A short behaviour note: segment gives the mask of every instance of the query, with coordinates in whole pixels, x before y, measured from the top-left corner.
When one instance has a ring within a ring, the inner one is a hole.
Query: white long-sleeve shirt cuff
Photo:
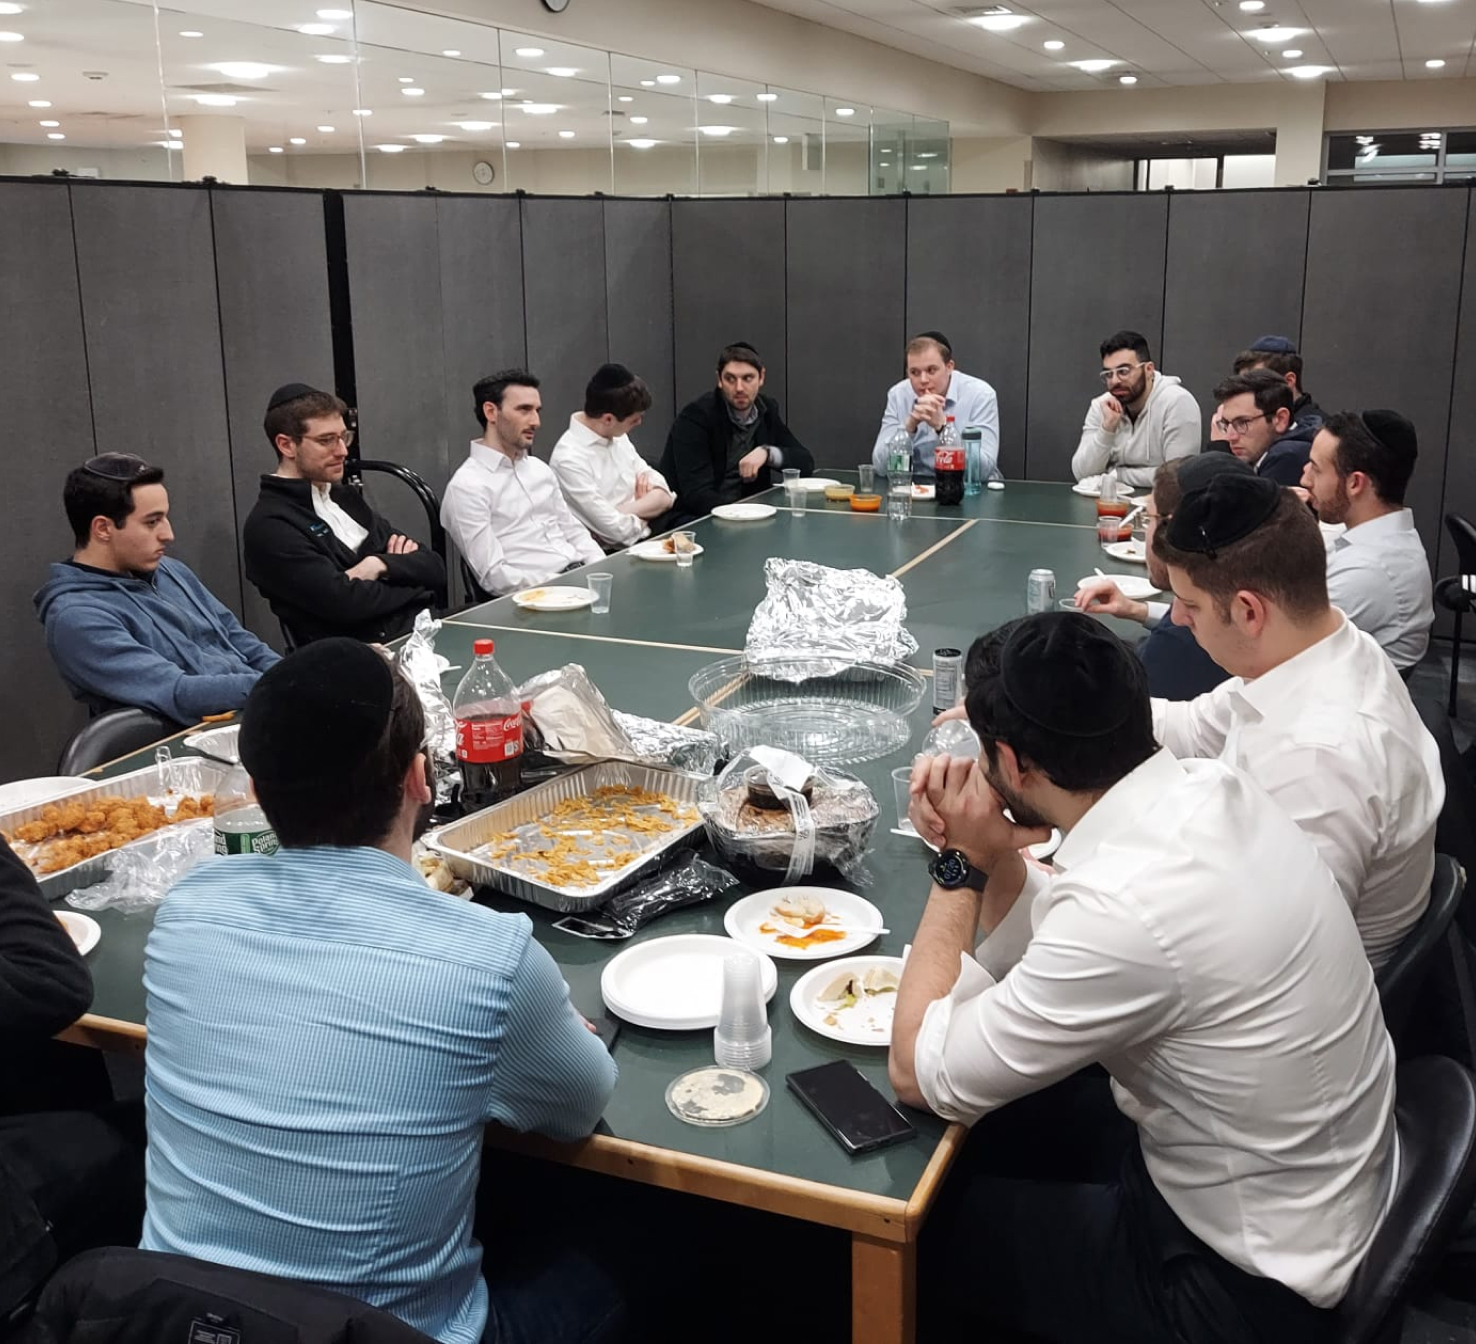
[[[933,1002],[927,1009],[915,1043],[914,1056],[914,1075],[929,1109],[944,1119],[966,1121],[975,1118],[975,1112],[961,1105],[951,1084],[945,1064],[945,1053],[950,1024],[956,1010],[996,985],[996,978],[970,956],[960,952],[960,974],[949,995]]]
[[[768,446],[769,466],[773,469],[780,469],[783,464],[784,456],[781,448],[774,446]]]
[[[1145,627],[1150,630],[1155,629],[1168,618],[1172,604],[1150,601],[1145,604],[1147,608],[1147,615],[1144,621]]]

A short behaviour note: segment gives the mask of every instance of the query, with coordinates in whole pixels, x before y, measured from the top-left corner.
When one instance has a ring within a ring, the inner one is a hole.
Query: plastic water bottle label
[[[214,833],[214,852],[218,855],[232,855],[249,854],[272,855],[279,851],[279,842],[275,831],[269,827],[262,830],[223,831],[217,828]]]

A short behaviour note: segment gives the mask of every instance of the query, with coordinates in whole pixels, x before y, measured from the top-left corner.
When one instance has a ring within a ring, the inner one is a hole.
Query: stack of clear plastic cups
[[[753,1071],[766,1066],[772,1058],[772,1032],[768,1022],[762,984],[761,964],[755,954],[739,950],[724,959],[722,995],[719,1019],[714,1032],[714,1051],[716,1063],[725,1067]]]

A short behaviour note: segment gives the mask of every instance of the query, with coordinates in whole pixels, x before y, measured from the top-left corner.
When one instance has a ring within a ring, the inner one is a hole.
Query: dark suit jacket
[[[370,507],[357,490],[341,484],[330,487],[330,498],[369,533],[356,551],[344,546],[313,510],[309,482],[270,475],[262,476],[261,493],[243,529],[245,572],[299,645],[335,634],[378,643],[406,634],[419,610],[436,604],[445,586],[445,566],[438,554],[424,547],[408,555],[388,555],[385,549],[396,528]],[[348,579],[346,571],[368,556],[379,556],[387,565],[387,573],[377,581]]]
[[[1190,700],[1213,689],[1227,679],[1229,674],[1210,658],[1187,627],[1177,625],[1167,617],[1135,646],[1148,676],[1149,689],[1152,696],[1175,701]]]
[[[689,519],[710,513],[713,507],[771,487],[768,470],[760,471],[753,481],[744,483],[736,497],[723,489],[732,424],[721,392],[716,388],[683,407],[670,431],[658,468],[679,497],[674,514]],[[787,427],[774,400],[760,393],[758,400],[760,423],[755,445],[781,448],[785,468],[796,468],[808,475],[814,471],[814,458]]]

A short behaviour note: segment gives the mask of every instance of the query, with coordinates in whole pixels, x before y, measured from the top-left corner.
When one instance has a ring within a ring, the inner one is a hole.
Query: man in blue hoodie
[[[77,544],[71,560],[52,564],[49,578],[33,597],[46,631],[49,650],[72,694],[97,713],[120,705],[145,708],[184,725],[198,722],[204,715],[241,708],[259,676],[279,660],[279,655],[241,626],[232,613],[211,594],[187,566],[164,555],[173,537],[162,470],[128,454],[108,453],[71,471],[64,486],[64,504]]]

